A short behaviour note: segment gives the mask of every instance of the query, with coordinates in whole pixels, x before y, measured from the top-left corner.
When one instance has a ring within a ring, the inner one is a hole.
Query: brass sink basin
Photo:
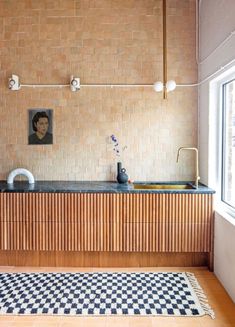
[[[134,184],[134,189],[177,189],[181,190],[186,189],[194,189],[193,185],[187,184],[150,184],[152,183],[148,184],[147,183],[145,184]]]

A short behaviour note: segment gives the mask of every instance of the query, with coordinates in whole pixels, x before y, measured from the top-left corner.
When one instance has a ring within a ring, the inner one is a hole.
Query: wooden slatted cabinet
[[[44,251],[119,252],[178,253],[212,253],[212,227],[213,221],[212,194],[154,193],[50,193],[0,193],[0,250],[9,251],[15,250],[24,251]]]

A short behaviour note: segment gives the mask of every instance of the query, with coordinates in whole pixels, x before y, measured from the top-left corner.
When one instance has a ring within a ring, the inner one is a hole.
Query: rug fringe
[[[186,276],[187,276],[190,283],[199,300],[201,306],[205,313],[205,314],[209,315],[212,319],[215,319],[215,314],[208,302],[208,300],[203,290],[199,284],[194,274],[192,273],[186,272]]]

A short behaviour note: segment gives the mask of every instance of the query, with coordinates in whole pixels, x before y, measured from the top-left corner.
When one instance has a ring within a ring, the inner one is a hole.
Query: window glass
[[[223,126],[222,149],[222,200],[230,206],[235,208],[235,79],[223,84]]]

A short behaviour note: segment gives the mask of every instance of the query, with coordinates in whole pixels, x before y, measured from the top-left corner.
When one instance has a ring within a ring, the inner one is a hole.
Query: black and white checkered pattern
[[[0,314],[49,314],[72,315],[159,315],[196,316],[202,314],[200,305],[192,289],[185,273],[113,273],[106,273],[6,273],[0,274]]]

